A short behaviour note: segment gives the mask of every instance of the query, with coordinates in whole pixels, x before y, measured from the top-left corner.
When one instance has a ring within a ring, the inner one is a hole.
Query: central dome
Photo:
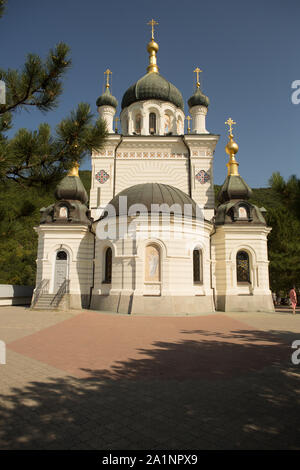
[[[123,109],[138,101],[148,100],[152,99],[170,102],[184,111],[184,105],[183,98],[179,90],[172,84],[158,73],[148,73],[127,89],[123,97],[121,105]]]
[[[116,216],[120,216],[119,209],[119,196],[127,196],[127,211],[133,204],[143,204],[149,213],[153,210],[155,213],[155,208],[151,207],[152,204],[157,204],[159,205],[164,204],[170,207],[175,203],[178,207],[178,211],[171,211],[175,214],[182,215],[185,213],[185,205],[190,204],[192,209],[191,216],[196,218],[198,214],[196,202],[185,193],[177,188],[166,184],[154,183],[144,183],[142,184],[138,184],[125,189],[119,193],[108,204],[114,206],[116,212]],[[168,212],[166,207],[161,207],[159,212]],[[101,219],[106,217],[107,213],[105,209],[104,210]]]

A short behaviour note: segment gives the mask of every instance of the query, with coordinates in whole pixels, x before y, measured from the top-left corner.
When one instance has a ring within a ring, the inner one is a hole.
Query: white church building
[[[91,188],[89,198],[79,177],[77,165],[58,185],[55,192],[56,203],[41,210],[41,222],[38,228],[37,281],[32,304],[33,308],[88,308],[119,313],[165,315],[210,313],[217,311],[273,311],[273,304],[269,287],[267,241],[270,230],[260,209],[248,201],[252,191],[240,175],[235,157],[239,147],[233,139],[232,129],[233,121],[229,118],[229,138],[226,150],[229,157],[228,174],[218,196],[219,205],[215,208],[213,168],[213,156],[219,137],[206,129],[206,117],[210,100],[201,91],[197,70],[197,82],[195,91],[188,101],[189,112],[187,133],[184,132],[185,115],[183,98],[179,90],[158,72],[157,55],[159,47],[154,38],[152,21],[152,37],[147,46],[149,61],[146,74],[136,81],[123,95],[120,115],[121,131],[113,129],[118,102],[110,90],[108,69],[106,90],[97,100],[99,116],[106,121],[109,134],[103,150],[92,154]]]

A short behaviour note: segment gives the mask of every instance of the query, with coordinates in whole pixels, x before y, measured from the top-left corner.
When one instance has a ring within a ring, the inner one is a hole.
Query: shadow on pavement
[[[155,342],[152,349],[140,350],[141,358],[121,361],[113,364],[110,370],[85,370],[88,376],[80,379],[69,376],[65,378],[49,378],[49,383],[31,382],[24,389],[12,388],[9,396],[0,396],[0,449],[9,449],[181,449],[300,449],[300,366],[291,365],[291,342],[298,336],[289,332],[236,331],[225,334],[201,330],[183,333],[199,333],[199,340],[172,342]]]

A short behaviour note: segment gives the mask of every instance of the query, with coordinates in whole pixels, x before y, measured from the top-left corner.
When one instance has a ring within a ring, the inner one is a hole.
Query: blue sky
[[[0,21],[1,59],[0,68],[17,68],[21,66],[27,53],[33,52],[45,57],[51,47],[62,40],[71,47],[72,67],[65,77],[63,94],[57,109],[44,115],[38,112],[20,113],[14,119],[15,131],[20,127],[34,129],[42,122],[48,122],[53,127],[80,102],[88,102],[96,113],[96,99],[103,92],[104,72],[108,66],[113,71],[112,90],[120,103],[125,90],[145,73],[148,60],[146,45],[150,38],[150,29],[147,23],[152,17],[159,22],[155,39],[159,42],[158,64],[161,74],[179,88],[182,93],[188,114],[187,101],[193,91],[194,81],[193,70],[198,65],[203,71],[201,78],[202,88],[211,101],[207,118],[207,130],[221,135],[215,154],[214,170],[216,183],[221,184],[225,178],[227,157],[224,148],[227,140],[225,121],[230,116],[237,122],[235,136],[240,148],[237,158],[240,164],[240,173],[253,188],[266,186],[273,171],[279,171],[285,177],[295,174],[300,175],[300,106],[291,103],[291,85],[294,80],[300,80],[299,37],[300,0],[233,0],[185,1],[103,0],[8,0],[6,13]],[[89,168],[91,163],[87,160],[82,167]]]

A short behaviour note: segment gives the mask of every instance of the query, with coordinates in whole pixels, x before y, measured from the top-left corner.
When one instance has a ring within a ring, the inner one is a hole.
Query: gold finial
[[[233,121],[231,117],[225,122],[229,127],[229,141],[226,146],[225,148],[226,152],[229,156],[229,161],[226,166],[227,166],[228,170],[228,175],[235,175],[235,176],[239,175],[238,170],[239,163],[237,162],[235,158],[235,154],[237,153],[239,148],[237,143],[233,140],[232,127],[232,126],[237,123]]]
[[[153,41],[154,39],[154,26],[160,24],[153,19],[146,24],[149,25],[152,27],[152,33],[151,37]]]
[[[199,88],[200,88],[199,73],[203,72],[202,71],[198,66],[194,71],[195,74],[196,72],[196,87]]]
[[[109,76],[113,74],[112,73],[108,68],[104,73],[105,76],[106,74],[106,88],[109,88],[110,87],[109,80]]]
[[[158,73],[159,69],[157,65],[157,60],[156,53],[158,52],[159,48],[158,44],[154,41],[154,26],[159,24],[154,20],[153,19],[146,24],[151,25],[152,29],[151,41],[149,42],[147,46],[147,50],[149,53],[149,64],[147,68],[147,72],[150,73],[155,72],[153,73]]]
[[[191,129],[190,128],[190,122],[191,118],[188,114],[188,116],[186,116],[186,120],[188,121],[187,128],[187,133],[189,134]]]
[[[73,167],[69,170],[68,175],[69,176],[74,176],[79,177],[79,166],[81,166],[77,163],[79,162],[75,162],[73,165]]]
[[[116,117],[115,120],[115,133],[119,132],[118,131],[118,125],[119,117]]]
[[[228,118],[228,120],[224,123],[226,124],[229,126],[229,130],[228,131],[230,136],[231,134],[233,138],[232,129],[232,125],[234,125],[237,123],[233,121],[232,118]]]

